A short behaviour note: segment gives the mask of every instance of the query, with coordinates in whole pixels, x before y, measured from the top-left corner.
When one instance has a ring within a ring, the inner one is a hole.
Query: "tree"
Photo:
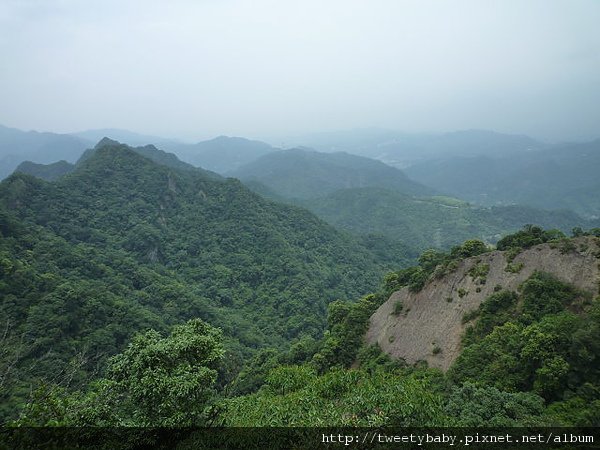
[[[198,319],[193,319],[185,324],[174,327],[170,336],[164,337],[154,330],[136,335],[125,351],[109,360],[106,377],[96,381],[86,393],[65,394],[59,390],[49,395],[39,396],[27,409],[19,423],[43,425],[55,423],[67,425],[122,426],[185,426],[202,425],[204,421],[204,410],[213,392],[212,388],[217,378],[217,367],[223,356],[221,331]]]
[[[488,249],[484,242],[476,239],[466,240],[461,246],[454,247],[451,252],[451,256],[456,257],[468,257],[475,256],[479,255],[488,251]]]
[[[509,426],[538,425],[542,424],[540,416],[544,411],[544,399],[531,393],[512,393],[504,392],[490,386],[478,386],[470,382],[466,382],[460,386],[454,387],[445,407],[446,412],[453,422],[453,426],[471,427],[484,426]]]

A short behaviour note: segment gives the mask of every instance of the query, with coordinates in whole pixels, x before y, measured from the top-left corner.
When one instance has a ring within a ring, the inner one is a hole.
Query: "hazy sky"
[[[553,139],[600,137],[600,1],[556,0],[449,1],[353,0],[159,0],[0,0],[0,123],[18,128],[68,132],[92,128],[118,127],[146,133],[194,139],[222,134],[255,137],[373,126],[408,131],[447,131],[477,127]]]

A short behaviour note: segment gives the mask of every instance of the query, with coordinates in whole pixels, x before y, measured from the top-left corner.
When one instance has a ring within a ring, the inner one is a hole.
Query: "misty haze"
[[[312,448],[322,442],[317,427],[342,427],[355,438],[354,426],[370,432],[386,427],[444,427],[447,433],[464,427],[521,427],[524,433],[561,427],[581,440],[600,437],[600,170],[600,2],[580,0],[470,1],[340,1],[210,0],[142,1],[6,0],[0,3],[0,350],[0,423],[10,445],[28,441],[34,449],[55,438],[58,447],[102,445],[108,448],[132,448],[140,442],[159,448],[207,445],[211,448],[254,448],[247,439],[262,439],[261,427],[278,427],[271,448]],[[305,427],[301,438],[281,427]],[[151,432],[153,426],[166,428],[164,436]]]

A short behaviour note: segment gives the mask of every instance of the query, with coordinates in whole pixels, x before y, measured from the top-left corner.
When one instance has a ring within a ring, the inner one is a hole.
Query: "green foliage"
[[[226,393],[230,396],[242,395],[256,392],[265,383],[268,373],[275,368],[282,365],[299,365],[310,361],[320,348],[320,342],[309,336],[304,336],[293,343],[287,351],[277,351],[274,349],[262,349],[251,359],[248,362],[232,383],[226,386]]]
[[[560,248],[561,254],[566,254],[571,252],[576,251],[576,247],[574,243],[569,239],[568,238],[564,238],[560,240]]]
[[[508,263],[512,263],[514,259],[523,249],[519,247],[511,247],[506,250],[505,251],[505,257]]]
[[[471,268],[468,273],[472,277],[474,281],[479,280],[481,284],[485,284],[486,276],[488,275],[490,268],[489,264],[478,263]]]
[[[382,303],[382,299],[375,295],[370,295],[352,304],[340,302],[334,302],[330,304],[328,318],[329,328],[324,336],[321,348],[314,356],[311,362],[320,374],[329,368],[338,366],[343,367],[348,367],[353,363],[362,344],[364,334],[367,330],[369,317],[374,313],[378,306]]]
[[[259,393],[227,400],[221,406],[221,420],[223,425],[230,426],[409,426],[438,425],[444,420],[441,399],[429,389],[429,381],[413,377],[401,376],[380,370],[374,371],[334,369],[316,378],[310,369],[299,367],[279,368],[274,381],[275,385],[268,384]],[[282,391],[280,383],[295,379],[292,390]],[[285,373],[284,381],[279,377]]]
[[[0,421],[14,414],[16,404],[26,399],[29,384],[58,376],[78,354],[86,361],[69,382],[76,386],[89,380],[89,375],[105,365],[106,358],[120,351],[136,332],[151,328],[163,333],[176,324],[198,317],[223,329],[226,347],[232,356],[219,372],[219,385],[228,384],[247,360],[261,347],[283,348],[302,336],[320,337],[326,325],[325,314],[328,304],[336,298],[355,299],[374,289],[387,267],[398,266],[389,258],[385,264],[359,241],[328,226],[306,211],[265,201],[234,180],[218,180],[196,170],[181,170],[159,165],[123,146],[110,144],[97,149],[72,172],[51,184],[24,174],[13,175],[0,184],[0,297],[0,316],[7,319],[11,331],[8,346],[15,355],[0,358],[0,363],[11,367],[10,388],[1,392]]]
[[[153,330],[135,336],[124,352],[109,359],[106,377],[95,381],[87,392],[68,394],[59,389],[38,393],[19,420],[18,425],[46,425],[59,424],[63,425],[128,426],[183,426],[202,425],[205,406],[213,394],[212,388],[216,380],[218,365],[224,355],[221,332],[197,318],[185,324],[174,327],[171,335],[165,338]]]
[[[51,184],[20,173],[0,184],[0,314],[4,331],[0,336],[0,419],[14,417],[16,407],[34,390],[16,425],[167,426],[235,425],[370,426],[580,424],[597,425],[600,396],[600,305],[544,273],[531,276],[516,293],[497,291],[464,319],[471,322],[464,339],[465,349],[446,377],[441,372],[394,361],[375,347],[363,346],[370,315],[396,290],[405,286],[413,292],[458,267],[460,260],[489,251],[483,240],[471,239],[447,252],[426,250],[415,265],[386,275],[382,291],[353,303],[334,299],[355,299],[372,289],[384,269],[406,262],[406,246],[388,247],[389,239],[371,235],[358,240],[338,232],[298,208],[266,202],[233,180],[221,180],[177,163],[170,156],[146,148],[148,157],[164,161],[162,167],[122,146],[109,143],[93,152],[70,173]],[[559,232],[530,226],[498,243],[513,253],[540,242],[554,241],[566,251],[573,250]],[[468,273],[482,285],[490,268],[479,260]],[[465,205],[436,199],[446,210],[469,208]],[[431,354],[440,354],[441,347],[432,342]],[[544,412],[541,397],[551,404]]]
[[[511,273],[518,273],[523,269],[524,265],[524,263],[520,262],[518,263],[508,263],[505,268],[505,271]]]
[[[486,242],[495,243],[500,236],[515,232],[528,223],[536,223],[548,228],[558,228],[565,231],[570,230],[574,226],[589,223],[570,211],[547,211],[524,206],[494,206],[490,208],[478,207],[462,202],[452,205],[435,197],[414,197],[389,190],[370,187],[349,189],[341,189],[325,196],[300,201],[297,203],[310,210],[330,224],[357,234],[378,233],[394,241],[403,242],[416,251],[423,251],[432,247],[445,251],[473,237]]]
[[[565,237],[564,233],[563,233],[558,230],[543,230],[541,227],[532,225],[526,225],[522,230],[504,237],[497,242],[497,250],[508,250],[511,248],[519,248],[523,249],[547,242]]]
[[[565,400],[552,403],[547,409],[545,415],[548,422],[554,424],[560,424],[564,426],[583,426],[596,427],[600,426],[600,393],[598,387],[589,384],[585,384],[578,390],[577,394]]]
[[[410,291],[415,292],[420,291],[431,277],[438,278],[455,269],[458,262],[462,259],[467,257],[476,256],[489,251],[488,247],[482,242],[478,240],[468,240],[459,246],[455,246],[449,254],[432,249],[426,250],[418,259],[418,265],[406,268],[399,271],[388,274],[384,279],[384,292],[388,295],[404,286],[408,286]],[[490,266],[482,265],[471,270],[478,270],[476,276],[485,277]]]
[[[462,343],[466,345],[482,338],[489,334],[496,326],[501,326],[516,315],[516,311],[517,294],[509,291],[500,291],[491,295],[483,301],[478,310],[473,311],[469,316],[465,315],[465,323],[478,317],[478,319],[474,326],[468,328]]]
[[[397,301],[394,305],[393,314],[397,316],[398,315],[402,312],[403,308],[403,304],[401,301]]]
[[[432,273],[438,266],[446,264],[448,259],[448,255],[443,252],[433,249],[428,249],[423,252],[418,259],[418,264],[424,271],[428,273]]]
[[[599,386],[600,372],[596,365],[600,358],[600,347],[595,340],[600,338],[600,300],[581,302],[582,296],[576,289],[546,274],[536,273],[522,284],[519,295],[501,290],[484,301],[477,312],[478,320],[467,332],[464,338],[464,350],[449,371],[450,378],[457,383],[468,381],[494,387],[507,392],[531,391],[552,402],[567,402],[553,413],[552,421],[564,416],[558,410],[578,402],[571,397],[578,396],[583,386]],[[589,423],[590,411],[586,410],[581,423]],[[578,316],[568,309],[576,309],[582,311]],[[600,398],[591,395],[590,402]]]
[[[24,173],[49,181],[52,181],[74,170],[74,165],[63,160],[47,165],[34,163],[30,161],[23,161],[14,171]]]
[[[267,376],[265,388],[270,394],[284,396],[290,393],[296,392],[315,380],[317,375],[313,367],[306,365],[302,366],[279,366],[271,371]]]
[[[545,316],[551,314],[555,314],[564,310],[566,306],[574,303],[582,294],[571,286],[560,281],[548,274],[544,273],[536,272],[520,286],[522,297],[522,312],[521,321],[528,323],[539,320]]]
[[[392,359],[388,354],[381,351],[381,348],[377,345],[363,345],[360,349],[357,355],[357,360],[361,369],[372,373],[379,370],[383,370],[388,372],[392,372],[406,367],[406,363],[402,360]]]
[[[465,258],[479,255],[488,251],[489,250],[485,243],[479,240],[475,239],[465,241],[461,246],[455,246],[451,251],[451,256],[455,258]]]
[[[543,425],[544,399],[531,393],[514,393],[504,392],[492,387],[481,387],[469,382],[453,387],[452,392],[445,406],[445,410],[448,416],[452,417],[451,426],[470,427],[506,427]]]

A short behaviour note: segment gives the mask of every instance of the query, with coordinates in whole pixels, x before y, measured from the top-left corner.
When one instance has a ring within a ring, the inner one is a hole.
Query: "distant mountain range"
[[[123,129],[107,128],[101,129],[94,129],[70,134],[93,143],[98,142],[105,137],[108,137],[113,140],[132,146],[144,146],[150,144],[161,147],[165,147],[171,145],[178,145],[180,142],[176,140],[155,136],[142,134]]]
[[[294,145],[301,145],[310,147],[323,152],[344,151],[355,154],[374,158],[396,167],[403,168],[422,161],[442,157],[465,157],[481,155],[496,156],[527,152],[548,147],[548,145],[524,135],[513,135],[484,130],[467,130],[442,133],[403,133],[391,130],[373,128],[309,134],[288,140]]]
[[[237,137],[220,136],[213,139],[200,142],[196,144],[166,144],[162,147],[177,154],[181,159],[194,165],[200,167],[222,174],[235,170],[266,154],[279,150],[263,142]]]
[[[339,189],[370,187],[379,187],[410,195],[431,195],[437,192],[487,206],[516,204],[548,209],[570,209],[591,220],[600,217],[600,184],[597,180],[600,169],[600,140],[582,143],[548,145],[526,136],[504,134],[481,130],[470,130],[447,133],[410,134],[378,129],[356,130],[308,135],[288,141],[313,147],[321,153],[305,148],[283,151],[264,142],[224,136],[194,144],[185,144],[173,140],[115,129],[90,130],[70,135],[19,130],[0,126],[0,178],[8,177],[24,160],[41,165],[62,161],[73,164],[102,137],[121,140],[139,149],[152,144],[150,151],[155,159],[168,158],[175,165],[187,163],[216,173],[239,177],[266,196],[290,198],[308,198],[329,194]],[[44,177],[53,177],[69,169],[64,165],[43,169],[29,165],[21,166],[18,170]],[[386,166],[367,158],[386,162]],[[403,168],[401,172],[388,166]]]
[[[73,164],[79,158],[84,150],[90,146],[91,142],[76,136],[71,135],[32,131],[27,132],[6,127],[0,125],[0,179],[4,178],[14,171],[21,162],[28,160],[38,163],[47,164],[62,160]]]
[[[420,182],[452,195],[483,204],[520,204],[552,209],[571,209],[584,216],[593,217],[600,217],[600,139],[587,143],[558,145],[551,148],[523,153],[492,157],[483,155],[470,157],[445,157],[423,162],[405,169],[409,176]]]
[[[310,146],[321,151],[345,151],[374,158],[396,167],[402,168],[409,178],[446,194],[484,205],[506,205],[517,204],[549,209],[571,209],[588,218],[600,218],[600,184],[597,180],[600,172],[600,140],[583,143],[547,144],[523,135],[513,135],[481,130],[469,130],[446,133],[410,134],[378,129],[364,129],[314,134],[297,138],[291,142]]]
[[[323,153],[305,149],[292,149],[267,154],[233,172],[226,174],[248,182],[258,182],[282,197],[304,199],[318,197],[343,189],[367,187],[380,187],[411,195],[432,195],[435,191],[410,179],[400,170],[376,160],[343,152],[333,153]]]
[[[61,161],[47,165],[34,163],[30,161],[26,161],[20,164],[15,171],[27,174],[49,181],[53,181],[62,176],[72,172],[82,163],[93,156],[100,149],[107,146],[123,145],[116,141],[105,137],[98,142],[94,147],[85,151],[77,161],[76,164],[71,164],[65,161]],[[192,166],[192,165],[179,160],[176,155],[158,149],[153,145],[146,145],[142,147],[128,147],[133,151],[149,159],[158,164],[180,170],[201,173],[210,178],[215,179],[221,179],[222,177],[216,173]]]
[[[223,173],[234,170],[265,154],[279,150],[263,142],[237,137],[222,136],[193,144],[186,144],[171,139],[141,134],[119,129],[103,129],[91,130],[70,134],[61,134],[46,132],[26,131],[0,126],[0,179],[7,178],[24,160],[39,164],[48,164],[63,160],[69,163],[75,163],[86,149],[90,149],[104,137],[138,148],[150,145],[176,154],[180,160],[212,172]]]

